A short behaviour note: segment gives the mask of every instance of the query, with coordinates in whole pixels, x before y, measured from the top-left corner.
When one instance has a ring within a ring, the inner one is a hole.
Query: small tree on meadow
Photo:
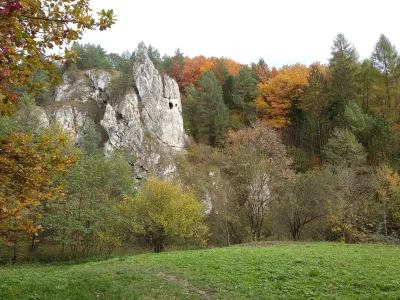
[[[150,177],[143,185],[135,197],[127,197],[119,206],[120,213],[128,224],[132,232],[140,236],[144,237],[153,248],[155,253],[163,251],[168,239],[173,238],[183,238],[190,239],[201,242],[205,242],[208,235],[208,229],[204,222],[205,215],[203,205],[196,200],[194,193],[189,190],[181,188],[178,184],[174,184],[166,180],[160,180],[155,177]]]

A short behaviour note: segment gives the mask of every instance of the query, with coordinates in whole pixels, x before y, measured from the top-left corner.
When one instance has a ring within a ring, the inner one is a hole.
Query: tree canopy
[[[133,232],[139,235],[145,236],[149,244],[153,246],[154,252],[159,252],[163,251],[167,240],[173,238],[185,238],[192,239],[203,242],[207,239],[208,228],[203,222],[205,217],[203,206],[196,200],[193,192],[183,188],[166,180],[160,180],[155,177],[150,177],[144,184],[135,197],[126,197],[125,201],[119,205],[122,214],[128,216],[127,219]]]
[[[37,69],[45,70],[50,82],[53,83],[57,82],[58,76],[54,68],[54,62],[61,62],[75,54],[66,48],[71,42],[80,38],[85,30],[105,30],[115,23],[115,17],[112,10],[103,10],[98,13],[98,18],[94,17],[90,4],[90,0],[68,0],[64,1],[52,0],[7,0],[0,3],[0,39],[2,43],[0,50],[0,94],[3,98],[0,102],[0,113],[5,114],[11,114],[18,95],[15,89],[22,86],[29,91],[35,91],[44,84],[40,82],[33,82],[32,77]],[[55,49],[64,50],[63,54],[48,53],[47,49]]]

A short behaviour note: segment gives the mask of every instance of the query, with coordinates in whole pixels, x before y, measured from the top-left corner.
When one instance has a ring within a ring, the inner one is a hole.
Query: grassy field
[[[348,299],[400,299],[400,247],[376,245],[352,245],[328,243],[313,243],[309,244],[286,244],[271,246],[240,246],[206,250],[197,250],[118,257],[107,260],[80,264],[48,265],[27,265],[0,267],[0,299],[164,299]]]

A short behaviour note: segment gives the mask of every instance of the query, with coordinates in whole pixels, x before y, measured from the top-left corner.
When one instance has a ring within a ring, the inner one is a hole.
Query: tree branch
[[[20,17],[22,17],[34,20],[41,20],[53,22],[64,23],[69,23],[76,24],[87,25],[86,23],[77,21],[78,20],[70,19],[55,19],[44,17],[37,17],[25,15],[21,14]],[[98,23],[94,24],[94,25],[98,26],[99,25]]]

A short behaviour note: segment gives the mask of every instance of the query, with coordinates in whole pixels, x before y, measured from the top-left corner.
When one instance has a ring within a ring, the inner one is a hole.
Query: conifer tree
[[[332,80],[330,88],[331,90],[331,95],[329,101],[329,118],[333,123],[333,127],[340,126],[342,123],[344,110],[349,100],[353,100],[356,98],[355,89],[355,84],[356,64],[358,59],[358,55],[355,48],[349,42],[341,32],[335,38],[331,54],[332,56],[329,62],[329,67],[332,76]]]
[[[397,68],[399,63],[399,55],[396,49],[385,35],[382,34],[375,46],[370,59],[373,66],[380,71],[379,80],[383,88],[378,95],[380,106],[380,114],[388,120],[392,124],[398,119],[397,112],[393,114],[393,110],[399,110],[400,104],[396,102],[396,82],[399,76],[399,73]]]
[[[215,146],[221,146],[223,145],[228,127],[228,111],[226,106],[224,103],[222,93],[222,89],[212,71],[208,70],[203,75],[199,83],[199,88],[194,88],[193,86],[187,90],[188,96],[194,99],[193,104],[197,109],[196,115],[193,115],[193,123],[192,127],[197,129],[193,132],[196,140]]]

